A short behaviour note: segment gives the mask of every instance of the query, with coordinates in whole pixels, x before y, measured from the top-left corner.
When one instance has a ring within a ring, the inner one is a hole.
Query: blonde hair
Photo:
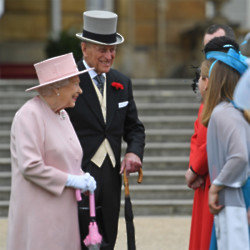
[[[203,78],[208,78],[209,76],[209,70],[212,63],[213,62],[209,60],[205,60],[201,63],[200,70],[200,76]]]
[[[249,124],[250,122],[250,110],[244,110],[243,113],[244,117]]]
[[[208,90],[207,91],[204,102],[204,106],[202,116],[202,124],[207,127],[213,110],[217,104],[218,104],[222,101],[228,101],[229,99],[232,100],[235,87],[240,77],[240,75],[237,71],[225,64],[219,61],[217,61],[214,65],[212,69],[211,74],[209,78]],[[212,63],[215,59],[210,59],[208,60]]]

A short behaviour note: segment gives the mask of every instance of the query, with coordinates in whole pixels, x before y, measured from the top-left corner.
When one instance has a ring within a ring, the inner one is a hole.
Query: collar
[[[238,106],[234,101],[228,98],[227,99],[234,107],[235,108],[241,111],[243,111],[243,109]]]
[[[94,79],[94,78],[97,74],[95,70],[92,70],[88,71],[88,72],[92,80]],[[86,69],[89,69],[90,68],[86,61],[84,60],[83,59],[83,63]],[[102,74],[105,78],[106,80],[106,73],[102,73]]]

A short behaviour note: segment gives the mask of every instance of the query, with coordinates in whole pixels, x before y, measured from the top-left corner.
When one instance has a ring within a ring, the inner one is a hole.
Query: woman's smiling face
[[[78,76],[75,76],[68,79],[69,83],[66,85],[62,87],[57,90],[57,93],[59,93],[59,96],[56,97],[62,108],[62,109],[75,106],[75,103],[78,97],[82,92],[82,90],[79,85],[80,81]]]

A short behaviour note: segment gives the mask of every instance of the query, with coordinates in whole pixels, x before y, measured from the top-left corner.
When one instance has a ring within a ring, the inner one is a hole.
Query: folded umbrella
[[[81,201],[82,200],[81,193],[80,189],[76,189],[75,193],[76,197],[77,202],[78,201]]]
[[[134,250],[136,249],[135,238],[135,232],[133,220],[134,216],[133,215],[132,204],[130,198],[129,188],[129,184],[128,179],[126,173],[126,168],[124,171],[124,177],[125,195],[125,205],[124,209],[126,226],[127,236],[127,242],[128,250]],[[140,183],[142,182],[143,177],[143,173],[141,167],[139,171],[139,176],[137,182]]]
[[[99,233],[98,228],[96,221],[95,206],[95,198],[94,193],[90,192],[89,197],[90,216],[89,233],[86,237],[84,241],[84,244],[91,250],[99,250],[102,241],[102,237]]]
[[[89,250],[99,250],[102,241],[102,237],[99,233],[98,228],[96,221],[95,206],[95,198],[94,193],[90,192],[89,195],[89,200],[90,216],[89,233],[84,240],[84,244],[88,247]],[[77,201],[81,201],[82,200],[80,191],[78,188],[76,191],[76,197]]]

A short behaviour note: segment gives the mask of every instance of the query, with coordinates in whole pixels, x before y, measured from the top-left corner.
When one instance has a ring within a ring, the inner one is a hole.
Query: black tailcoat
[[[93,156],[96,152],[106,136],[114,153],[117,165],[120,166],[121,148],[121,143],[122,137],[127,143],[127,152],[132,152],[139,156],[142,160],[145,142],[145,133],[143,124],[139,120],[135,103],[133,97],[131,80],[116,70],[111,69],[106,75],[106,97],[107,99],[106,124],[105,124],[97,95],[90,77],[88,73],[80,74],[80,86],[83,92],[77,99],[75,107],[67,110],[83,149],[84,153],[82,165],[83,169],[85,164],[88,164]],[[117,82],[123,85],[124,89],[117,89],[110,85],[114,82]],[[85,69],[83,62],[81,61],[77,64],[80,71]],[[128,101],[128,105],[119,109],[119,103],[125,102]]]
[[[99,230],[103,237],[101,250],[113,250],[115,243],[117,234],[121,193],[121,176],[119,173],[120,167],[121,147],[122,137],[127,143],[127,148],[126,152],[132,152],[139,156],[142,160],[145,142],[145,132],[144,127],[138,118],[137,111],[132,92],[132,85],[130,79],[119,72],[112,69],[106,75],[106,124],[104,121],[99,100],[91,79],[88,73],[80,74],[80,86],[83,92],[77,99],[75,107],[67,110],[73,125],[80,141],[84,154],[82,164],[82,168],[85,172],[89,172],[95,179],[97,183],[97,188],[95,192],[96,206],[102,208],[97,211],[97,221]],[[90,161],[105,138],[107,138],[114,153],[117,165],[114,169],[111,162],[107,156],[100,168]],[[89,216],[81,207],[88,207],[88,199],[83,196],[83,201],[79,203],[79,221],[81,237],[84,240],[88,233]],[[117,89],[112,86],[113,81],[123,85],[124,89]],[[80,71],[85,69],[83,62],[81,60],[77,65]],[[83,250],[87,249],[83,244],[82,246]]]

